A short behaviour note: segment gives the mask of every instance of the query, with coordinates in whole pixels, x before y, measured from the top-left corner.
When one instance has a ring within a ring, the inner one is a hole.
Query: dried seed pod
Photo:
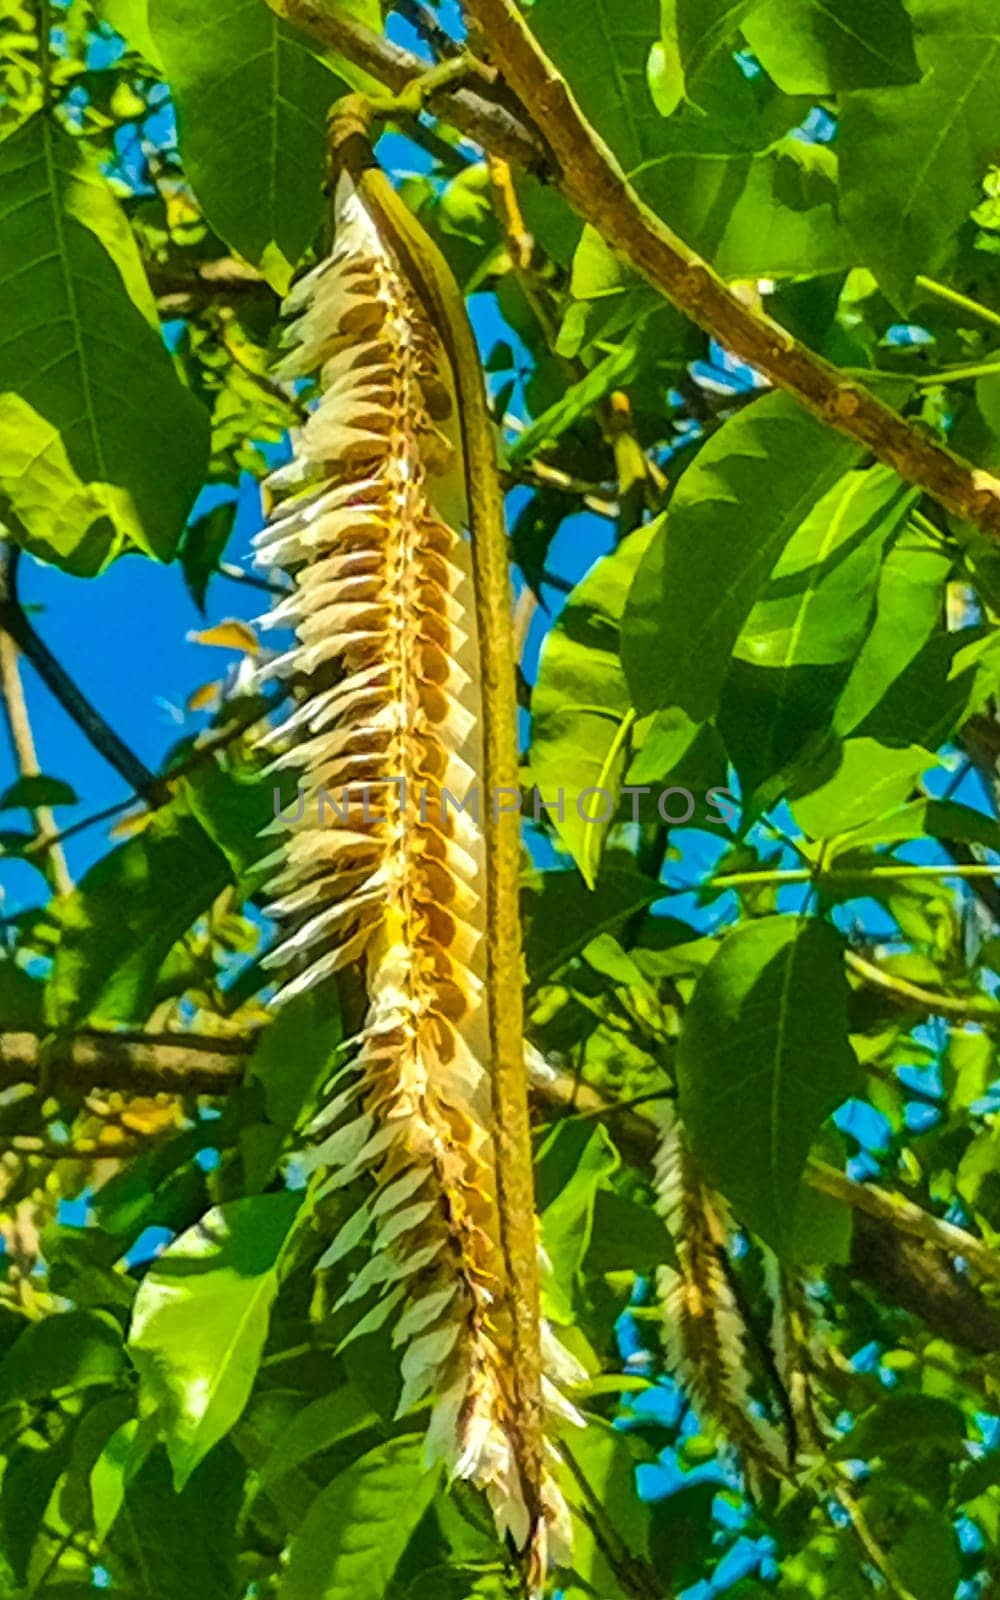
[[[781,1476],[787,1470],[780,1434],[752,1408],[744,1321],[726,1270],[726,1241],[729,1228],[725,1202],[707,1186],[688,1149],[680,1123],[671,1112],[662,1115],[661,1135],[655,1162],[657,1205],[673,1237],[678,1265],[660,1267],[658,1276],[667,1364],[705,1415],[718,1422],[741,1451],[751,1477]]]
[[[452,373],[437,333],[351,180],[344,174],[337,188],[335,251],[297,286],[290,300],[292,349],[278,373],[287,378],[320,372],[321,400],[295,441],[294,460],[270,478],[271,523],[258,540],[259,560],[290,572],[296,587],[270,620],[295,627],[296,646],[266,670],[291,673],[306,695],[271,742],[292,739],[275,764],[303,770],[301,817],[278,851],[273,912],[292,923],[269,964],[293,971],[280,993],[291,997],[350,963],[363,963],[369,1004],[356,1057],[318,1119],[324,1138],[313,1155],[334,1186],[367,1171],[375,1182],[362,1216],[350,1218],[323,1258],[332,1264],[372,1231],[374,1252],[342,1297],[348,1303],[373,1292],[394,1297],[395,1342],[402,1347],[403,1410],[429,1396],[428,1455],[486,1490],[499,1528],[520,1548],[539,1536],[528,1510],[517,1464],[510,1300],[496,1205],[498,1156],[489,1063],[488,995],[482,944],[486,866],[476,790],[481,738],[478,656],[464,525],[464,476]],[[549,1542],[556,1558],[568,1541],[568,1512],[552,1481],[544,1489]]]

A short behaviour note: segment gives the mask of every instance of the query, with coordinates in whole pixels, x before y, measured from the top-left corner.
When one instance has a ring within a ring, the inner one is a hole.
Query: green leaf
[[[155,1434],[149,1426],[144,1427],[137,1419],[131,1418],[120,1425],[109,1437],[91,1469],[89,1483],[95,1535],[99,1544],[103,1542],[122,1508],[129,1484],[141,1468],[156,1442]]]
[[[627,868],[605,866],[591,892],[573,872],[555,871],[540,874],[526,885],[526,919],[525,958],[531,986],[537,987],[581,951],[599,932],[613,929],[662,898],[665,889],[654,879]]]
[[[588,1273],[603,1273],[629,1270],[648,1275],[659,1266],[676,1262],[675,1246],[668,1230],[650,1204],[642,1204],[610,1188],[598,1188],[595,1194],[589,1246],[583,1265]]]
[[[302,1198],[293,1193],[250,1196],[215,1208],[167,1248],[144,1278],[135,1302],[128,1348],[139,1370],[144,1396],[161,1409],[166,1445],[177,1488],[182,1488],[197,1466],[240,1417],[249,1398],[268,1331],[271,1308],[278,1291],[280,1256]]]
[[[626,605],[621,628],[621,657],[633,701],[640,714],[677,704],[697,722],[715,713],[735,643],[776,560],[815,504],[859,458],[858,447],[808,415],[783,395],[771,394],[756,401],[712,435],[682,477],[667,512],[652,525],[655,532],[639,566]]]
[[[853,1213],[849,1207],[807,1186],[803,1186],[799,1193],[795,1215],[795,1233],[791,1254],[794,1261],[808,1266],[829,1265],[846,1265],[850,1262],[853,1233]]]
[[[532,740],[529,759],[532,777],[544,803],[561,803],[563,812],[549,811],[557,832],[576,862],[587,885],[593,889],[603,840],[618,799],[632,718],[630,698],[618,654],[620,618],[637,568],[649,544],[655,524],[631,534],[612,554],[597,562],[571,595],[543,644],[537,680],[532,697]],[[603,790],[605,794],[587,796],[586,790]]]
[[[988,164],[996,155],[996,106],[1000,91],[1000,16],[992,0],[911,0],[909,9],[917,30],[917,58],[923,77],[911,86],[850,94],[842,102],[839,134],[844,220],[861,260],[873,271],[885,293],[904,309],[910,304],[915,274],[932,274],[942,265],[971,209],[981,197],[980,183]]]
[[[664,318],[658,315],[655,319],[640,317],[626,335],[617,349],[603,358],[581,379],[569,385],[559,399],[531,423],[508,447],[507,456],[511,466],[527,460],[556,442],[610,393],[631,383],[641,366],[650,359],[651,349],[659,360],[670,354],[670,344],[663,340]]]
[[[625,16],[613,0],[536,0],[531,13],[531,29],[565,76],[586,117],[611,148],[627,173],[661,148],[663,121],[656,109],[647,83],[647,64],[650,48],[659,35],[659,0],[631,0]]]
[[[49,1286],[52,1293],[73,1301],[77,1307],[127,1312],[131,1307],[136,1291],[135,1281],[124,1272],[115,1271],[113,1265],[120,1252],[118,1244],[99,1228],[68,1227],[52,1224],[41,1235],[42,1253],[48,1268]]]
[[[935,1396],[917,1393],[899,1393],[888,1396],[863,1414],[834,1453],[841,1457],[882,1457],[898,1451],[929,1450],[942,1449],[957,1456],[961,1454],[966,1434],[965,1420],[959,1407],[951,1401]]]
[[[233,499],[220,502],[190,523],[185,530],[179,554],[186,586],[198,610],[205,615],[207,589],[210,579],[216,571],[232,532],[235,519],[237,501]]]
[[[735,658],[724,688],[719,727],[741,779],[745,815],[767,808],[786,791],[812,742],[826,735],[843,689],[866,634],[878,581],[882,551],[908,518],[915,496],[890,469],[880,467],[847,473],[810,512],[785,547],[735,646]]]
[[[845,851],[930,837],[948,841],[983,845],[996,852],[1000,852],[1000,823],[994,818],[955,802],[919,799],[889,815],[868,823],[831,841],[827,850],[827,859],[831,861]]]
[[[936,762],[932,753],[920,745],[886,746],[873,739],[860,737],[847,740],[839,750],[834,768],[805,795],[790,802],[796,822],[810,838],[819,839],[837,836],[893,811],[908,798],[918,777]]]
[[[437,1488],[438,1474],[421,1471],[423,1439],[406,1436],[387,1441],[367,1453],[320,1491],[290,1545],[287,1566],[278,1587],[279,1600],[380,1600],[389,1593],[394,1573]]]
[[[110,1542],[116,1573],[123,1566],[131,1600],[227,1600],[243,1591],[235,1570],[235,1526],[243,1492],[244,1466],[235,1450],[220,1446],[211,1454],[179,1494],[172,1485],[166,1453],[157,1448],[128,1479],[124,1502],[113,1526]]]
[[[729,60],[740,21],[756,0],[661,0],[661,39],[650,62],[650,76],[658,106],[664,116],[670,116],[685,98],[698,105],[705,98],[699,84],[712,67]]]
[[[725,278],[772,277],[835,272],[850,266],[855,255],[839,220],[836,156],[827,146],[806,144],[788,136],[763,153],[700,153],[681,148],[649,160],[633,178],[641,197]]]
[[[914,49],[913,25],[901,0],[766,0],[757,2],[743,22],[743,33],[761,64],[782,89],[789,94],[830,94],[849,89],[868,89],[915,82],[921,75]]]
[[[844,687],[835,713],[834,728],[840,737],[850,733],[874,710],[919,654],[940,623],[944,586],[953,562],[950,556],[912,527],[905,528],[882,564],[875,604],[875,618]]]
[[[93,1525],[93,1512],[90,1480],[93,1467],[116,1430],[132,1415],[134,1396],[126,1389],[100,1398],[87,1406],[74,1430],[71,1457],[59,1497],[52,1507],[51,1525],[53,1532]]]
[[[41,1400],[61,1392],[71,1393],[92,1386],[119,1382],[124,1366],[121,1329],[112,1318],[91,1310],[72,1310],[56,1315],[51,1315],[29,1325],[0,1362],[0,1406],[23,1400]]]
[[[568,1146],[571,1152],[571,1169],[567,1180],[540,1213],[541,1238],[551,1269],[543,1285],[549,1296],[551,1314],[557,1321],[570,1322],[577,1277],[589,1248],[596,1196],[620,1165],[620,1157],[606,1130],[601,1126],[564,1124],[557,1128],[538,1159],[543,1163],[561,1158],[551,1147]]]
[[[259,0],[220,0],[208,9],[196,0],[150,0],[150,26],[176,100],[180,149],[187,176],[210,223],[226,242],[255,264],[271,267],[286,278],[315,235],[322,219],[326,112],[344,86],[312,54],[299,35]],[[275,248],[285,260],[285,269],[273,256]]]
[[[336,991],[325,985],[316,987],[282,1005],[260,1035],[248,1063],[248,1078],[259,1080],[264,1087],[266,1108],[269,1119],[284,1132],[292,1132],[310,1102],[311,1096],[329,1073],[335,1051],[344,1036]]]
[[[695,1156],[711,1182],[731,1201],[740,1219],[783,1256],[793,1257],[798,1193],[810,1144],[827,1116],[854,1090],[858,1070],[848,1039],[848,986],[844,975],[841,938],[827,923],[790,916],[768,916],[729,932],[698,982],[685,1015],[676,1064],[681,1114]]]
[[[282,805],[294,796],[294,782],[276,782],[275,777],[261,770],[248,773],[240,772],[211,760],[181,782],[181,790],[191,812],[228,861],[234,877],[247,897],[261,884],[260,864],[274,848],[274,841],[263,831],[275,821],[274,794],[279,789]]]
[[[40,1034],[45,1032],[44,1015],[45,984],[38,978],[31,976],[11,959],[0,961],[0,1015],[5,1030],[34,1032]]]
[[[123,1253],[147,1227],[164,1227],[174,1233],[192,1224],[207,1208],[208,1200],[205,1175],[195,1158],[200,1150],[209,1146],[219,1137],[217,1124],[203,1122],[137,1155],[101,1188],[94,1202],[102,1229],[118,1242]]]
[[[883,548],[905,523],[917,496],[891,469],[879,467],[848,472],[810,510],[780,554],[764,590],[751,611],[736,643],[737,658],[784,673],[797,666],[825,666],[853,659],[870,614]]]
[[[62,932],[46,994],[46,1015],[51,1026],[69,1027],[87,1017],[106,1023],[141,1021],[152,1001],[157,975],[171,948],[233,877],[227,860],[189,811],[176,802],[156,813],[142,832],[102,857],[86,874],[72,895],[58,901],[54,909]]]
[[[921,1508],[892,1547],[891,1556],[894,1570],[915,1600],[952,1600],[963,1572],[963,1561],[955,1529],[947,1516],[929,1515]]]
[[[0,1519],[3,1525],[4,1551],[20,1583],[27,1584],[36,1545],[47,1536],[41,1531],[45,1515],[61,1475],[68,1464],[73,1436],[68,1432],[41,1447],[35,1443],[25,1443],[13,1449],[5,1466],[0,1494]]]
[[[301,1408],[293,1417],[259,1468],[258,1485],[263,1490],[316,1454],[326,1451],[344,1439],[378,1425],[378,1416],[352,1386],[343,1385],[330,1394],[320,1396]]]
[[[633,1559],[648,1562],[651,1509],[639,1498],[635,1488],[635,1460],[628,1437],[596,1417],[588,1417],[586,1430],[574,1431],[567,1442],[587,1488],[583,1490],[577,1477],[563,1464],[558,1470],[561,1489],[575,1512],[574,1522],[573,1569],[583,1581],[589,1595],[614,1596],[631,1592],[621,1588],[602,1551],[603,1540],[593,1532],[595,1504]]]
[[[651,1555],[658,1578],[669,1592],[676,1593],[696,1583],[711,1549],[715,1525],[712,1515],[712,1505],[719,1486],[713,1482],[699,1482],[686,1487],[682,1484],[661,1501],[655,1503],[652,1509],[649,1539]]]
[[[81,145],[48,117],[36,116],[0,144],[0,290],[6,309],[0,345],[0,503],[15,535],[37,553],[75,573],[93,574],[126,539],[163,561],[172,558],[207,465],[208,415],[181,384],[163,345],[135,241],[109,188],[87,163]]]
[[[31,810],[41,807],[74,804],[78,803],[78,796],[70,785],[61,780],[41,775],[33,775],[20,778],[0,795],[0,810],[23,808]]]

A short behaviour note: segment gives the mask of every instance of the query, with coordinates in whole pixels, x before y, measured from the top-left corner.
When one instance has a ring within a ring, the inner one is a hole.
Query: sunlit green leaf
[[[619,657],[619,625],[632,579],[653,535],[652,527],[635,533],[612,554],[596,564],[570,597],[545,642],[532,702],[531,770],[541,801],[555,807],[548,813],[557,832],[575,860],[588,886],[593,888],[604,835],[616,807],[626,758],[628,734],[634,717]]]
[[[393,1574],[437,1487],[437,1473],[422,1471],[422,1439],[406,1435],[375,1447],[321,1490],[291,1543],[288,1564],[279,1586],[280,1600],[380,1600],[389,1593]]]
[[[125,539],[163,560],[172,557],[206,466],[207,414],[180,382],[157,332],[152,302],[134,240],[109,189],[83,156],[83,147],[48,118],[36,116],[0,145],[0,289],[7,307],[0,346],[0,502],[6,501],[11,529],[33,549],[73,571],[93,573]]]
[[[158,1405],[176,1486],[182,1488],[201,1461],[236,1422],[248,1401],[268,1331],[271,1308],[278,1290],[280,1255],[301,1199],[298,1195],[283,1193],[247,1197],[213,1209],[195,1226],[170,1245],[144,1279],[134,1306],[128,1348],[138,1366],[147,1403]]]
[[[633,701],[640,713],[678,704],[697,722],[714,714],[737,637],[779,556],[817,501],[858,459],[858,447],[809,416],[782,395],[768,395],[725,424],[707,442],[684,475],[638,567],[622,620],[621,657]]]
[[[686,1013],[676,1062],[681,1113],[694,1153],[713,1184],[730,1199],[741,1219],[781,1254],[792,1255],[799,1185],[809,1148],[824,1119],[856,1087],[857,1067],[848,1039],[848,993],[839,934],[822,922],[790,916],[769,916],[731,931],[699,980]]]
[[[319,228],[323,204],[324,125],[327,109],[344,87],[314,56],[302,37],[258,0],[225,0],[206,9],[195,0],[149,0],[151,31],[176,97],[181,151],[189,180],[213,227],[239,253],[286,278]]]
[[[914,53],[913,24],[901,0],[762,0],[756,0],[743,21],[743,33],[763,67],[790,94],[830,94],[841,90],[874,88],[917,81],[921,73]]]
[[[157,974],[170,949],[233,877],[226,858],[188,811],[176,803],[157,813],[143,831],[96,861],[72,895],[58,903],[61,937],[46,994],[46,1013],[51,1024],[70,1026],[86,1016],[105,1022],[141,1021],[152,999]]]
[[[917,57],[922,77],[910,86],[849,94],[843,103],[838,141],[841,152],[844,219],[860,258],[873,270],[886,293],[901,307],[909,304],[915,274],[934,274],[953,247],[959,229],[979,197],[979,186],[988,162],[996,156],[995,108],[1000,89],[1000,16],[991,0],[911,0],[909,10],[917,31]]]

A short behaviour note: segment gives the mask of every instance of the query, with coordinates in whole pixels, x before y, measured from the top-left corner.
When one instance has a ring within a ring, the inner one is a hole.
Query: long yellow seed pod
[[[452,341],[442,337],[413,242],[393,234],[382,208],[395,200],[368,194],[363,173],[343,171],[336,186],[334,253],[299,283],[288,303],[295,347],[279,376],[320,375],[321,400],[296,439],[293,462],[268,480],[274,508],[258,556],[289,571],[296,587],[271,620],[295,627],[297,645],[273,667],[296,677],[305,695],[276,737],[295,741],[278,763],[302,769],[301,818],[282,849],[273,912],[293,927],[269,960],[298,970],[281,992],[289,997],[355,961],[363,964],[369,1004],[349,1084],[328,1103],[320,1120],[330,1132],[315,1154],[337,1185],[367,1170],[375,1182],[363,1216],[351,1219],[326,1255],[330,1263],[373,1230],[374,1252],[343,1298],[359,1301],[372,1290],[391,1297],[404,1381],[401,1409],[429,1397],[428,1455],[486,1490],[499,1528],[527,1557],[533,1585],[544,1569],[545,1533],[565,1543],[566,1506],[542,1465],[540,1358],[525,1087],[503,1074],[504,1005],[520,1016],[517,957],[504,994],[496,951],[497,818],[492,809],[488,669],[483,657],[483,606],[471,603],[475,554],[460,530],[470,522],[468,422]]]

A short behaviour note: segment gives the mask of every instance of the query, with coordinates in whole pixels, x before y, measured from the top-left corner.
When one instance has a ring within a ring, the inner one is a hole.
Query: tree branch
[[[928,1015],[943,1017],[953,1022],[974,1022],[988,1030],[1000,1028],[1000,1006],[985,998],[951,996],[938,991],[929,990],[885,970],[855,951],[849,950],[845,953],[845,964],[864,984],[887,995],[903,1008],[916,1008]]]
[[[160,803],[167,795],[165,783],[140,761],[83,694],[37,634],[21,605],[17,590],[18,547],[5,542],[0,560],[0,629],[7,633],[90,743],[136,792],[153,803]]]
[[[813,1162],[805,1174],[810,1185],[852,1207],[855,1220],[851,1275],[926,1323],[935,1333],[977,1353],[1000,1352],[1000,1308],[992,1307],[968,1278],[955,1272],[950,1261],[958,1253],[995,1282],[1000,1276],[1000,1263],[979,1240],[876,1185],[857,1183],[831,1168]],[[82,1094],[95,1089],[223,1097],[241,1081],[258,1034],[216,1037],[187,1033],[150,1034],[85,1030],[49,1044],[31,1032],[0,1032],[0,1087],[37,1081],[43,1060],[50,1084]],[[590,1086],[536,1058],[531,1061],[531,1096],[542,1109],[608,1117],[617,1143],[639,1165],[650,1163],[658,1143],[656,1122],[632,1107],[617,1107]]]
[[[23,778],[37,777],[41,773],[20,672],[17,646],[7,634],[0,632],[0,692],[9,729],[12,748],[19,776]],[[52,809],[44,804],[32,809],[36,833],[35,844],[51,887],[59,894],[72,892],[73,886]]]
[[[484,148],[541,177],[554,178],[568,201],[663,295],[718,341],[832,426],[854,438],[879,459],[952,511],[1000,542],[1000,480],[937,443],[860,384],[799,342],[780,324],[741,303],[716,273],[637,197],[609,151],[583,117],[567,87],[509,0],[467,0],[467,8],[503,65],[503,76],[481,63],[472,63],[477,86],[441,91],[440,113]],[[427,70],[421,58],[388,41],[327,0],[267,0],[273,10],[398,93]],[[504,102],[504,79],[516,93],[520,112]]]
[[[566,83],[541,49],[511,0],[466,0],[466,12],[478,24],[507,80],[541,132],[557,170],[557,180],[566,198],[657,290],[713,337],[830,425],[854,438],[907,481],[920,487],[951,512],[974,523],[993,539],[1000,541],[1000,480],[936,443],[857,382],[844,377],[835,366],[812,352],[773,320],[745,306],[710,267],[638,198],[611,153],[584,118]]]
[[[334,52],[368,72],[397,94],[427,72],[427,62],[362,24],[348,9],[329,0],[266,0],[272,10]],[[509,98],[496,70],[470,60],[470,69],[476,76],[476,88],[458,87],[434,97],[447,121],[480,145],[541,176],[548,165],[545,147],[527,117],[519,116],[503,101]]]
[[[82,1093],[97,1088],[130,1092],[225,1095],[242,1077],[251,1041],[246,1040],[210,1039],[192,1035],[140,1036],[95,1031],[83,1031],[60,1041],[51,1051],[36,1034],[25,1032],[0,1032],[0,1082],[4,1087],[38,1080],[43,1064],[52,1084]]]
[[[462,44],[445,31],[433,9],[421,0],[392,0],[392,9],[409,23],[421,39],[439,58],[447,58],[461,54]]]
[[[279,297],[257,270],[247,264],[232,258],[223,258],[184,266],[149,264],[147,275],[161,315],[167,317],[184,316],[200,306],[214,301],[237,302],[271,300],[276,308]]]

